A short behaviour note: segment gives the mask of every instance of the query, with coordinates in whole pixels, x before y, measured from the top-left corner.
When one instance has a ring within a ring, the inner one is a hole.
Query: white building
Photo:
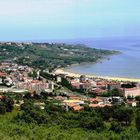
[[[50,81],[49,84],[49,89],[54,90],[54,82]]]

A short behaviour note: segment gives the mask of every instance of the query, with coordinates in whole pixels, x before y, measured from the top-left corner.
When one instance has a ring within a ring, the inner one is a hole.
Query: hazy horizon
[[[0,18],[1,16],[0,23],[0,40],[2,41],[39,40],[63,39],[86,38],[119,37],[123,36],[124,37],[136,37],[134,36],[140,37],[140,19],[138,18],[140,14],[140,0],[131,1],[133,0],[122,0],[124,1],[118,0],[73,0],[69,1],[65,0],[50,0],[52,1],[44,0],[11,0],[5,0],[0,2]]]

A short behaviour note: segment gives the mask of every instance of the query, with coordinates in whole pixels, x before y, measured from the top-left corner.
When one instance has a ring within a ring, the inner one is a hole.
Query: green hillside
[[[71,45],[61,44],[37,43],[28,44],[28,45],[23,43],[22,46],[20,43],[20,45],[16,43],[11,43],[10,45],[5,43],[0,45],[0,61],[13,61],[18,63],[19,64],[28,65],[33,67],[37,67],[43,69],[45,68],[52,69],[59,67],[65,67],[68,65],[75,64],[83,62],[95,62],[104,58],[110,55],[118,53],[118,52],[115,51],[103,50],[91,48],[89,48],[84,45]]]

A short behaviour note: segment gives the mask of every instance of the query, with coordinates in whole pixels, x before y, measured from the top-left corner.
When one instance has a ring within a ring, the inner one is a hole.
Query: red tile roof
[[[32,80],[31,83],[39,83],[41,81],[37,80]]]
[[[113,106],[110,104],[89,104],[89,107],[94,107],[92,108],[97,107],[102,107],[109,106]]]
[[[73,107],[74,111],[79,111],[85,108],[83,107],[78,105]]]
[[[6,73],[2,72],[0,72],[0,77],[5,77],[6,75]]]

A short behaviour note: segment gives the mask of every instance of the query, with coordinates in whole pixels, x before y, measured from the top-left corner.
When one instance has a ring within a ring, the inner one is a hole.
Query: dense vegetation
[[[61,107],[59,102],[54,100],[48,101],[45,102],[45,107],[43,110],[38,106],[34,104],[42,99],[38,98],[29,98],[25,97],[25,103],[19,108],[15,107],[13,110],[13,104],[10,99],[10,97],[6,98],[0,102],[2,104],[3,102],[5,107],[10,104],[11,111],[10,109],[5,112],[0,111],[0,133],[1,139],[11,140],[16,139],[33,139],[38,140],[42,139],[53,140],[59,139],[64,140],[78,140],[76,139],[85,140],[121,140],[119,139],[126,140],[140,140],[140,134],[139,132],[140,128],[140,109],[138,106],[137,108],[121,106],[117,106],[101,108],[90,108],[87,106],[83,106],[86,108],[82,111],[78,112],[74,112],[70,107],[68,111],[62,106]]]
[[[22,46],[17,45],[16,43],[13,43],[9,45],[5,44],[1,44],[0,47],[0,61],[4,61],[5,60],[10,61],[14,61],[20,64],[24,65],[28,65],[37,68],[35,67],[39,68],[44,69],[44,68],[53,69],[57,67],[65,67],[65,66],[77,63],[86,62],[96,62],[96,61],[105,57],[108,55],[111,55],[118,52],[114,51],[103,50],[90,48],[89,48],[83,45],[76,45],[56,44],[50,44],[46,43],[42,44],[37,43],[29,44],[31,45],[22,44]]]

